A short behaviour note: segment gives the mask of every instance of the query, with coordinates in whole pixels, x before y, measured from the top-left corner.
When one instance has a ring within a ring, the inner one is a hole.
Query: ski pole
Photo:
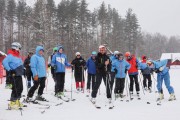
[[[84,75],[84,66],[82,66],[82,78],[81,85],[83,93],[84,93],[84,85],[85,87],[84,82],[85,84]]]
[[[141,76],[139,75],[141,87],[142,87],[143,93],[145,96],[144,88],[141,80]],[[141,71],[140,74],[142,75]]]

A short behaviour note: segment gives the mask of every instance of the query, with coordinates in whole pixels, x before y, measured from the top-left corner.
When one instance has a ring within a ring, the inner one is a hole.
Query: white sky
[[[138,17],[139,23],[143,31],[154,33],[158,32],[168,36],[175,35],[180,35],[180,0],[88,0],[87,1],[89,5],[89,9],[92,10],[95,8],[99,7],[102,2],[103,1],[107,4],[106,5],[110,4],[112,8],[116,8],[119,12],[122,17],[124,17],[128,8],[132,8],[134,13],[136,13],[137,17]],[[37,0],[26,0],[27,2],[32,4],[33,2]],[[54,1],[58,4],[61,0],[56,0]]]

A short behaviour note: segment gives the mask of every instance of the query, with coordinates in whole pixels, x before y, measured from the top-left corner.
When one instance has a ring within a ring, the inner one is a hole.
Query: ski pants
[[[55,80],[56,78],[56,83],[55,87],[56,91],[55,89],[55,94],[59,92],[63,92],[64,90],[65,76],[65,72],[58,72],[57,74],[56,72],[55,78],[56,76]]]
[[[129,75],[130,81],[130,92],[133,92],[133,87],[135,82],[136,92],[139,92],[140,90],[138,79],[138,74],[134,75]]]
[[[147,79],[148,81],[148,88],[152,87],[152,85],[151,74],[143,74],[143,84],[144,88],[147,87]]]
[[[111,72],[111,77],[110,81],[111,91],[112,91],[114,83],[114,81],[116,73],[115,72]]]
[[[162,84],[164,79],[164,81],[165,85],[169,93],[169,94],[174,93],[174,89],[173,88],[170,84],[170,77],[169,72],[166,73],[162,75],[163,74],[159,73],[157,75],[157,88],[159,93],[161,93],[162,89]]]
[[[20,76],[16,76],[12,77],[12,91],[10,100],[13,101],[14,101],[21,98],[21,94],[23,90],[23,86],[22,77]]]
[[[106,87],[106,92],[107,98],[111,98],[110,82],[109,75],[106,75],[106,73],[97,73],[96,76],[96,81],[91,94],[92,98],[96,98],[98,90],[101,84],[103,78],[104,83]]]
[[[39,86],[38,93],[38,95],[42,95],[44,90],[45,86],[46,77],[41,77],[43,78],[38,78],[38,80],[37,81],[33,81],[34,83],[34,84],[30,89],[27,96],[29,97],[33,97],[34,93]]]
[[[95,83],[95,79],[96,75],[94,74],[92,74],[88,73],[87,85],[87,89],[90,89],[91,84],[92,86],[92,90],[93,88]],[[91,83],[92,81],[92,85]]]
[[[125,84],[125,78],[116,78],[115,87],[115,88],[114,92],[119,94],[120,93],[124,94],[123,93]]]

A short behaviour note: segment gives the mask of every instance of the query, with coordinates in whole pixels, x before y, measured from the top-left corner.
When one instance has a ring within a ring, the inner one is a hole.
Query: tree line
[[[112,51],[117,50],[123,52],[129,51],[138,56],[145,55],[151,58],[158,59],[163,52],[180,52],[180,36],[174,36],[168,37],[159,33],[152,34],[141,31],[141,27],[138,21],[137,15],[129,8],[126,13],[127,14],[123,17],[120,15],[117,9],[113,8],[109,5],[106,5],[104,2],[92,11],[88,10],[88,3],[84,0],[61,0],[57,6],[53,0],[37,0],[33,6],[29,6],[24,0],[20,0],[16,2],[15,0],[0,0],[0,51],[7,52],[12,42],[16,41],[21,43],[23,47],[22,50],[22,55],[25,57],[28,51],[34,51],[37,45],[43,45],[45,49],[45,57],[49,56],[52,52],[52,48],[60,44],[64,46],[66,54],[71,61],[75,57],[74,52],[80,51],[83,57],[87,58],[93,50],[97,50],[98,46],[101,44],[107,44]]]

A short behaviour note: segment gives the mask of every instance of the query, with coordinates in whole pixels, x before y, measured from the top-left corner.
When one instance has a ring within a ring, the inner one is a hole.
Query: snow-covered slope
[[[114,103],[114,109],[110,110],[105,106],[107,100],[105,96],[105,87],[103,81],[100,88],[100,95],[98,92],[97,98],[97,102],[101,105],[101,109],[96,109],[89,100],[90,99],[86,97],[86,93],[77,93],[73,92],[73,97],[77,100],[73,102],[71,101],[67,103],[64,102],[61,106],[53,106],[59,102],[54,96],[54,82],[50,75],[48,78],[48,82],[47,87],[44,91],[44,97],[51,102],[47,103],[53,105],[42,114],[41,112],[45,109],[39,109],[40,105],[26,104],[29,106],[23,110],[23,117],[19,110],[14,110],[8,111],[7,108],[8,100],[10,96],[11,90],[5,89],[4,86],[4,78],[3,80],[3,84],[0,84],[0,120],[133,120],[153,120],[157,119],[166,120],[180,120],[180,104],[179,100],[180,92],[180,69],[171,69],[170,71],[171,79],[171,83],[175,90],[177,101],[168,102],[169,95],[164,85],[163,87],[164,89],[165,98],[162,102],[162,106],[157,106],[156,101],[157,93],[154,92],[154,84],[155,80],[153,78],[153,92],[151,93],[145,92],[145,96],[142,91],[142,86],[141,89],[141,95],[142,99],[140,100],[135,99],[129,102],[126,102],[126,99],[129,99],[129,96],[123,101],[113,99]],[[70,91],[71,88],[71,71],[67,69],[65,88]],[[23,95],[27,94],[25,79],[24,82],[24,86]],[[75,90],[74,78],[73,80],[73,90]],[[70,92],[64,93],[70,97]],[[126,88],[123,93],[126,94]],[[151,104],[147,104],[148,101]]]

